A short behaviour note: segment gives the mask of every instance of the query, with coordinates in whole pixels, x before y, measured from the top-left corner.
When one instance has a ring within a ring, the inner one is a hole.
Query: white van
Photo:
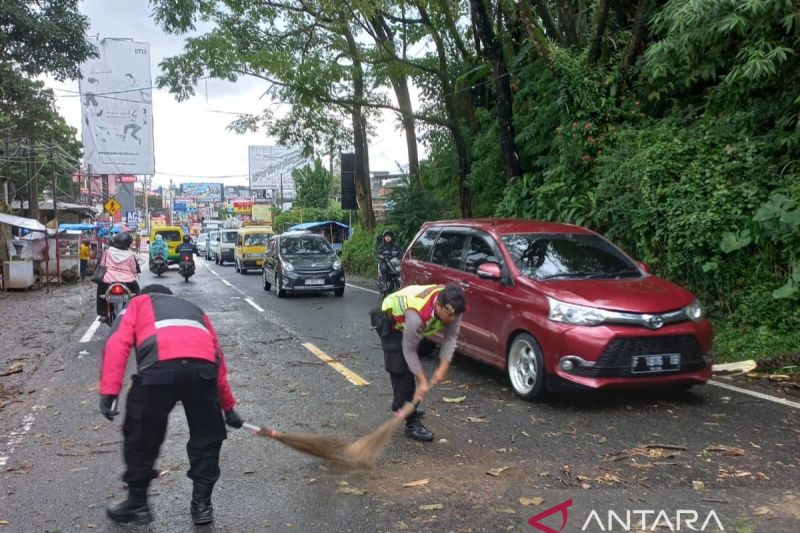
[[[212,244],[215,263],[221,265],[226,261],[234,262],[234,248],[237,236],[237,229],[223,229],[218,231],[216,239]]]

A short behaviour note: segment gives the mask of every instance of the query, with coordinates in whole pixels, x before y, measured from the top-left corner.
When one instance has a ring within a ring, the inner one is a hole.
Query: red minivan
[[[698,299],[688,290],[648,273],[646,267],[591,230],[573,225],[524,220],[480,219],[426,222],[403,257],[402,274],[403,286],[458,282],[464,287],[468,303],[458,338],[458,352],[507,371],[514,391],[525,400],[542,398],[551,375],[588,387],[676,385],[682,387],[705,383],[711,376],[712,328]]]

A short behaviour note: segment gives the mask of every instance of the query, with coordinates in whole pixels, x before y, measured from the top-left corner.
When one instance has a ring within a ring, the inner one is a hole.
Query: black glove
[[[242,427],[243,421],[239,415],[234,411],[236,410],[231,409],[225,413],[225,420],[226,424],[234,428],[238,429]]]
[[[113,421],[114,417],[120,413],[116,409],[116,405],[117,395],[101,395],[100,400],[100,412],[109,420]]]

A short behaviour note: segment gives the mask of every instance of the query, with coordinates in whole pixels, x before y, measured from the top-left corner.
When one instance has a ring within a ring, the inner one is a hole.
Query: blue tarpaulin
[[[309,230],[326,228],[331,225],[347,230],[349,235],[349,226],[345,224],[335,221],[323,221],[321,222],[310,222],[295,224],[291,226],[290,230]]]
[[[334,249],[339,250],[342,248],[342,241],[348,239],[350,235],[350,227],[346,224],[336,221],[323,221],[319,222],[310,222],[295,224],[290,227],[288,231],[310,230],[308,231],[323,230]],[[334,230],[340,230],[343,235],[337,236],[333,234],[340,232]]]
[[[93,230],[97,228],[97,226],[93,224],[81,223],[66,223],[64,224],[59,224],[58,228],[60,232],[61,231],[70,230],[89,231]]]

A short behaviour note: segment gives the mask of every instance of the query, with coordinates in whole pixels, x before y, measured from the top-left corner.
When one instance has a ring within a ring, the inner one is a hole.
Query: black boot
[[[213,522],[213,507],[211,501],[211,497],[214,485],[210,484],[195,482],[193,486],[192,498],[190,506],[191,515],[195,525],[201,525]]]
[[[418,417],[407,420],[405,427],[405,435],[413,439],[426,442],[434,440],[434,434],[426,428],[419,420]]]
[[[150,523],[153,520],[147,500],[147,487],[129,487],[128,492],[128,499],[110,504],[107,508],[107,516],[112,520],[118,523],[133,523],[141,525]]]

